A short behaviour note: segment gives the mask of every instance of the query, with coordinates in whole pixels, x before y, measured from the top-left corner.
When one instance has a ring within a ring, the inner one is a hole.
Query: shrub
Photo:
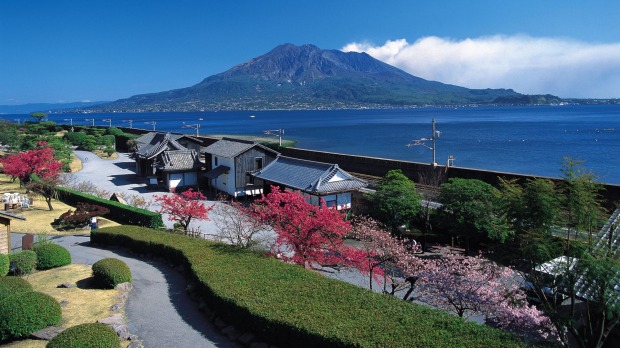
[[[113,258],[105,258],[94,263],[92,267],[93,275],[97,283],[101,286],[107,288],[113,288],[117,285],[126,282],[132,282],[131,272],[128,266],[121,260]]]
[[[9,258],[10,262],[14,268],[13,273],[18,276],[26,275],[32,273],[36,269],[37,261],[37,256],[35,252],[31,250],[24,250],[17,253],[11,254],[10,253]]]
[[[8,273],[10,264],[8,255],[4,254],[0,254],[0,277],[3,277],[7,275]]]
[[[61,308],[58,302],[52,296],[39,292],[26,292],[7,297],[0,301],[0,341],[28,336],[32,333],[51,325],[58,325],[61,321]]]
[[[2,277],[0,280],[0,301],[5,298],[16,294],[33,291],[31,284],[26,280],[22,278],[16,277]]]
[[[54,244],[47,244],[36,245],[33,249],[36,254],[37,258],[37,264],[36,269],[43,270],[67,265],[71,263],[71,256],[68,250],[60,245]]]
[[[213,311],[218,313],[223,320],[243,330],[250,330],[260,338],[280,346],[313,347],[520,347],[527,345],[508,333],[464,320],[437,309],[404,301],[397,298],[376,293],[348,283],[322,276],[314,272],[248,251],[222,244],[134,226],[124,226],[100,229],[91,235],[92,242],[113,245],[121,245],[137,252],[154,254],[176,263],[180,263],[190,270],[189,278],[196,286],[196,293],[200,294]]]
[[[110,213],[110,210],[104,207],[97,205],[85,203],[78,203],[75,211],[70,210],[64,213],[52,223],[56,229],[74,229],[83,227],[89,224],[91,218],[104,215]]]
[[[104,207],[110,210],[110,216],[113,216],[115,221],[123,224],[144,226],[154,228],[162,228],[164,225],[161,214],[147,210],[130,206],[111,200],[97,197],[90,194],[85,194],[73,189],[62,187],[57,187],[59,194],[59,198],[63,203],[74,206],[82,202],[86,202]]]
[[[72,327],[62,332],[49,341],[45,348],[118,348],[120,344],[119,338],[113,329],[105,324],[97,323],[87,323]]]

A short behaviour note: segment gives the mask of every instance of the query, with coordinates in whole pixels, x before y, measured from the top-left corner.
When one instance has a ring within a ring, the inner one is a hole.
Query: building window
[[[263,168],[263,158],[261,157],[256,157],[255,160],[255,170],[259,170]]]
[[[214,164],[216,168],[218,165],[218,159],[215,155],[214,160]]]
[[[331,201],[326,201],[326,206],[330,208],[337,207],[337,201],[335,200],[329,200]]]

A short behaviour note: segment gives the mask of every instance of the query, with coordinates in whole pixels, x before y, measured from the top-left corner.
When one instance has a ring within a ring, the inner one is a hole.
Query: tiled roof
[[[195,151],[191,150],[175,150],[173,151],[164,151],[161,158],[161,162],[158,163],[158,167],[164,171],[189,170],[201,168],[202,164],[199,160],[197,155]]]
[[[153,139],[158,136],[160,137],[166,135],[164,134],[169,134],[172,139],[176,140],[185,135],[178,133],[174,133],[154,132],[149,132],[135,139],[135,142],[140,145],[152,143]]]
[[[158,155],[163,151],[168,150],[188,150],[175,140],[182,137],[175,134],[167,133],[148,133],[153,135],[149,137],[146,137],[142,140],[149,140],[149,143],[144,143],[140,145],[138,151],[136,151],[135,156],[149,159]]]
[[[227,138],[222,138],[222,139],[204,148],[204,152],[217,156],[222,157],[229,158],[233,158],[246,151],[256,146],[261,148],[269,152],[274,152],[272,153],[277,154],[277,152],[256,142],[246,140]]]
[[[295,189],[314,194],[325,194],[350,191],[358,189],[367,186],[366,182],[355,177],[338,167],[338,165],[304,160],[283,156],[278,156],[274,161],[259,171],[253,174],[257,178],[276,183]]]

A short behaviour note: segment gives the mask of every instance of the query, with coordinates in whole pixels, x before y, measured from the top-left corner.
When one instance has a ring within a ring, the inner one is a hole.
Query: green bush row
[[[0,300],[0,341],[29,336],[32,333],[51,325],[58,325],[61,321],[61,308],[59,303],[51,296],[43,293],[30,291],[16,294]]]
[[[35,245],[32,250],[36,253],[37,259],[37,263],[36,268],[39,270],[44,270],[48,269],[67,265],[71,263],[72,259],[69,251],[65,248],[59,245],[51,243],[44,243],[46,244]]]
[[[10,265],[9,256],[5,254],[0,254],[0,277],[3,277],[7,275],[9,271]]]
[[[104,324],[98,323],[87,323],[72,327],[62,332],[49,341],[45,348],[116,348],[120,347],[119,337],[112,328]]]
[[[18,276],[26,275],[32,273],[36,269],[37,263],[37,256],[35,252],[31,250],[23,250],[16,253],[9,254],[9,260],[15,266],[14,274]]]
[[[121,260],[113,258],[106,258],[93,263],[92,269],[95,280],[99,285],[105,288],[114,288],[116,285],[127,282],[132,282],[131,272],[128,266]]]
[[[26,280],[22,278],[9,276],[0,278],[0,301],[5,298],[19,293],[29,292],[33,291],[31,284]]]
[[[68,205],[75,206],[79,203],[87,203],[101,206],[110,210],[109,216],[115,221],[122,224],[143,226],[153,228],[162,228],[164,225],[161,214],[144,209],[134,207],[117,202],[87,194],[68,188],[62,187],[58,187],[59,199]]]
[[[283,263],[279,260],[230,246],[135,226],[120,226],[101,229],[91,234],[91,240],[96,243],[123,246],[140,253],[149,253],[163,257],[171,262],[180,263],[190,270],[190,277],[197,285],[197,291],[223,320],[240,328],[254,333],[263,339],[281,346],[312,347],[466,347],[517,347],[526,345],[513,336],[500,330],[465,321],[440,310],[403,301],[394,297],[378,294],[345,282],[328,278],[296,266]]]

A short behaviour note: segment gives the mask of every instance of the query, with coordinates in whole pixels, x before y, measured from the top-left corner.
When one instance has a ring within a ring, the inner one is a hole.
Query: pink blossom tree
[[[450,254],[446,254],[441,258],[427,264],[426,270],[421,275],[420,280],[421,300],[437,307],[445,309],[454,313],[461,317],[467,317],[473,315],[483,315],[498,326],[522,335],[537,333],[541,337],[545,338],[554,331],[551,321],[535,308],[528,305],[524,293],[519,287],[518,279],[514,271],[497,265],[479,256],[467,257]]]
[[[319,206],[312,205],[298,192],[291,192],[272,186],[272,191],[267,195],[256,201],[252,207],[254,216],[260,221],[272,227],[277,236],[272,252],[279,255],[284,260],[308,268],[317,268],[317,266],[330,266],[350,264],[357,255],[355,249],[345,245],[343,239],[350,230],[350,225],[338,210],[329,208],[322,199]]]
[[[373,280],[383,285],[383,292],[393,295],[401,291],[405,291],[403,299],[407,300],[414,290],[418,278],[418,274],[424,270],[424,260],[414,255],[419,249],[418,245],[410,247],[400,240],[389,233],[387,227],[370,217],[360,216],[353,219],[351,236],[362,242],[359,249],[356,268],[363,274],[369,276],[369,289],[373,288]]]
[[[208,207],[200,200],[206,200],[206,197],[199,191],[195,191],[191,188],[179,194],[174,191],[172,195],[154,196],[155,202],[160,203],[161,207],[158,212],[162,214],[169,214],[168,220],[178,222],[183,228],[186,235],[187,233],[189,225],[193,219],[204,220],[209,220],[209,212],[214,208],[214,204]]]

